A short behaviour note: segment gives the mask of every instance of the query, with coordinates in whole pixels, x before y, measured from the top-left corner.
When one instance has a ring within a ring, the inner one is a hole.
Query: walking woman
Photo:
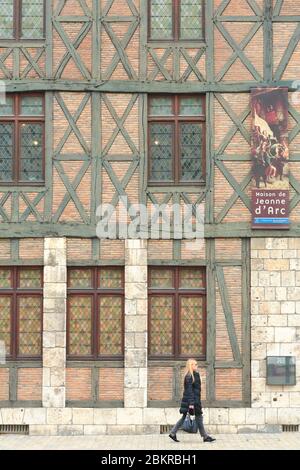
[[[182,418],[177,422],[170,432],[169,437],[176,442],[180,441],[176,438],[176,433],[183,424],[188,411],[191,416],[195,414],[195,418],[199,432],[204,442],[212,442],[216,440],[206,433],[203,423],[203,417],[201,401],[201,384],[200,375],[197,369],[197,363],[195,359],[188,359],[186,365],[184,379],[184,391],[180,409],[180,413],[183,414]]]

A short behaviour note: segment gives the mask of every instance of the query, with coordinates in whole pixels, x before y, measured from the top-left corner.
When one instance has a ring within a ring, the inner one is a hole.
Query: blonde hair
[[[192,376],[192,380],[194,383],[194,375],[192,367],[197,361],[196,360],[191,358],[187,360],[184,373],[184,377],[186,377],[187,374],[190,374]]]

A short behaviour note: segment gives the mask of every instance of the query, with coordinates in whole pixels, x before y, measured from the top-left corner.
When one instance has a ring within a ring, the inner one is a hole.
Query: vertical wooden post
[[[264,41],[264,80],[267,82],[271,82],[273,78],[273,26],[272,19],[273,11],[272,0],[265,0],[264,7],[264,21],[263,25]]]

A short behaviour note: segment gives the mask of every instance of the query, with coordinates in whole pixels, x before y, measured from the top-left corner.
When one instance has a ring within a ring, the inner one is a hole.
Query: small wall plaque
[[[287,356],[267,356],[267,385],[296,385],[296,370],[295,357]]]

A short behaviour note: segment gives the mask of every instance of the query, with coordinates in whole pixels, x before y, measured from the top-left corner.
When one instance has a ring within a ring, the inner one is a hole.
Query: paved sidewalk
[[[123,435],[113,436],[109,435],[99,436],[32,436],[6,435],[0,435],[0,450],[74,450],[78,449],[87,450],[195,450],[228,450],[232,449],[237,450],[257,450],[261,449],[278,450],[293,450],[300,449],[300,432],[296,433],[289,433],[267,434],[263,433],[243,434],[219,434],[214,436],[218,439],[213,443],[203,443],[199,436],[179,433],[178,436],[181,442],[177,443],[172,442],[167,435],[133,435],[127,436]]]

